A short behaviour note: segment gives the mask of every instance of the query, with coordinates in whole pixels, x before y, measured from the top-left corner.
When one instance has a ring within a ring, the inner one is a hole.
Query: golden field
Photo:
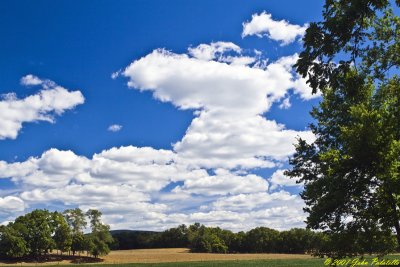
[[[109,255],[102,257],[102,261],[97,263],[113,264],[126,263],[149,263],[172,262],[206,261],[221,260],[225,261],[228,260],[251,260],[274,259],[308,259],[313,258],[309,255],[297,254],[221,254],[199,253],[190,253],[188,249],[184,248],[170,248],[168,249],[144,249],[126,250],[112,251]],[[44,263],[40,263],[40,265],[69,264],[73,263],[70,258],[59,261],[53,261]],[[8,261],[7,266],[12,265],[29,265],[36,264],[31,262],[29,263],[9,263]],[[86,258],[82,258],[82,262],[97,262],[95,261],[91,261]],[[0,264],[4,264],[2,261]]]

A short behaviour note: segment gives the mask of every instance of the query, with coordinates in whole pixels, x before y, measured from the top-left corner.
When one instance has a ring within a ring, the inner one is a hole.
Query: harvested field
[[[78,262],[83,263],[85,262],[90,263],[112,264],[131,263],[155,263],[168,262],[215,261],[225,261],[248,260],[279,259],[285,259],[289,260],[298,259],[311,259],[312,257],[308,255],[294,254],[220,254],[198,253],[189,253],[189,250],[185,248],[173,248],[171,249],[148,249],[126,250],[113,251],[108,255],[103,257],[101,262],[95,261],[90,261],[90,259],[84,258]],[[43,263],[39,263],[41,265],[69,264],[74,263],[70,259],[64,259],[61,261],[55,261]],[[23,263],[19,262],[13,263],[6,263],[0,262],[0,264],[7,264],[7,266],[18,265],[35,265],[35,263]]]
[[[312,256],[296,254],[222,254],[200,253],[189,253],[189,249],[179,248],[175,248],[173,249],[141,249],[137,250],[115,251],[104,257],[105,263],[126,263],[131,262],[146,263],[169,262],[177,262],[200,261],[229,260],[245,260],[268,259],[308,259]]]

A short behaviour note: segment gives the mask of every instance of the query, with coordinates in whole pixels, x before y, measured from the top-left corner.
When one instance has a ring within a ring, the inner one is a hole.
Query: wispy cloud
[[[112,124],[114,125],[110,125],[108,128],[108,131],[115,132],[116,132],[120,131],[123,127],[122,125],[116,124]]]

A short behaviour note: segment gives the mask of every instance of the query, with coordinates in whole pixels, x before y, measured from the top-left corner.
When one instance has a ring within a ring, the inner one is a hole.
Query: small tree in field
[[[73,256],[77,252],[83,251],[85,247],[85,238],[83,233],[83,229],[85,228],[87,224],[85,216],[81,209],[77,208],[73,209],[68,209],[63,212],[65,219],[71,230],[71,249]]]
[[[101,217],[102,213],[99,210],[89,209],[86,214],[89,219],[92,232],[87,236],[87,243],[86,243],[88,251],[96,258],[103,255],[107,255],[110,251],[109,245],[113,243],[113,239],[109,231],[110,227],[106,225],[101,222]]]

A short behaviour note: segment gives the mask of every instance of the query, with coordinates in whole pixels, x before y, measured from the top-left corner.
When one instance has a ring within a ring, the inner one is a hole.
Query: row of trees
[[[66,210],[62,213],[45,210],[35,210],[19,218],[5,226],[0,226],[0,258],[13,258],[28,257],[34,259],[45,259],[54,249],[59,253],[66,253],[74,255],[82,253],[96,257],[108,254],[111,249],[162,248],[187,247],[193,252],[220,253],[308,253],[316,255],[323,255],[336,256],[344,249],[366,253],[379,253],[383,254],[396,251],[396,236],[385,231],[377,232],[371,238],[371,233],[360,231],[351,239],[347,239],[336,233],[316,232],[306,229],[295,228],[287,231],[279,231],[265,227],[258,227],[246,232],[240,232],[236,233],[216,227],[207,227],[198,223],[189,226],[183,225],[160,232],[120,231],[110,231],[109,226],[101,222],[101,211],[90,209],[85,213],[78,208]],[[84,231],[89,223],[91,232],[86,234]]]
[[[66,210],[62,213],[45,210],[35,210],[30,213],[19,217],[14,221],[5,226],[0,226],[0,257],[5,258],[29,257],[38,259],[44,257],[54,250],[64,253],[74,254],[86,251],[87,255],[97,256],[108,254],[109,250],[109,246],[113,241],[112,237],[109,231],[109,226],[101,223],[101,212],[97,210],[91,209],[85,213],[78,208]],[[85,234],[84,231],[87,225],[87,218],[92,232]]]
[[[119,249],[187,247],[193,252],[222,253],[308,253],[321,256],[326,255],[333,256],[337,255],[339,245],[352,250],[363,248],[365,253],[388,253],[396,250],[396,239],[394,235],[387,235],[383,232],[372,239],[366,234],[360,233],[356,242],[351,243],[347,243],[338,236],[320,232],[316,232],[306,229],[295,228],[287,231],[279,231],[265,227],[258,227],[246,232],[240,232],[236,233],[218,228],[208,227],[197,223],[189,226],[183,225],[173,228],[160,233],[154,232],[122,231],[114,232],[113,235],[115,241],[113,249]]]

